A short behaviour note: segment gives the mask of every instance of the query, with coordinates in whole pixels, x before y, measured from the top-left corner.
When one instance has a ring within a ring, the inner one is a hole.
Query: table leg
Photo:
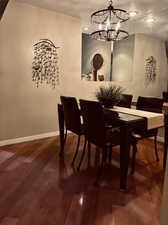
[[[128,125],[123,127],[121,127],[121,136],[120,153],[120,191],[124,191],[126,190],[127,182],[127,178],[129,163],[130,146],[130,134],[131,136]]]
[[[168,141],[168,115],[166,112],[165,117],[165,129],[164,144],[164,150],[163,165],[164,170],[166,167],[167,155]]]
[[[65,133],[64,128],[64,115],[63,108],[61,104],[58,104],[58,114],[59,128],[60,145],[60,155],[63,155],[64,153],[64,131]]]

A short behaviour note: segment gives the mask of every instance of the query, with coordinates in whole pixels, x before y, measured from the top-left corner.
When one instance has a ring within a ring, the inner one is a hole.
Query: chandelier
[[[121,23],[126,22],[128,19],[129,21],[129,16],[128,12],[122,9],[114,8],[113,6],[113,2],[114,1],[110,0],[108,8],[104,9],[94,12],[91,16],[91,20],[92,24],[94,24],[98,26],[98,30],[97,30],[92,33],[91,32],[91,37],[97,40],[111,41],[115,41],[123,39],[126,39],[129,35],[127,31],[120,29],[121,25]]]

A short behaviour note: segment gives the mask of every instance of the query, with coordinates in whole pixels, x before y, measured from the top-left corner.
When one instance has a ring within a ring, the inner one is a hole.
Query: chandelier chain
[[[108,0],[109,4],[109,5],[113,5],[113,0]]]

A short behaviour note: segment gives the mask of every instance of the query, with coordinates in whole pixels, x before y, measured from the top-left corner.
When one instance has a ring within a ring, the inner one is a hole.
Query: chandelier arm
[[[126,31],[121,29],[119,31],[123,33],[125,33],[126,37],[122,38],[124,39],[127,39],[129,35],[130,34]]]
[[[109,6],[105,9],[100,10],[95,12],[91,15],[91,19],[93,25],[94,24],[100,25],[101,24],[105,26],[103,30],[98,30],[92,33],[91,36],[92,37],[99,40],[112,41],[114,41],[124,39],[128,37],[129,36],[128,32],[117,28],[119,28],[118,24],[115,30],[112,25],[115,25],[119,23],[126,22],[128,19],[129,21],[129,15],[127,11],[123,9],[115,8],[113,6],[113,1],[111,0],[109,0]]]
[[[99,20],[102,20],[104,15],[108,14],[109,17],[110,15],[110,20],[111,24],[115,24],[119,21],[115,22],[111,20],[113,19],[112,17],[112,13],[116,18],[117,19],[121,21],[119,22],[124,22],[128,20],[129,19],[129,15],[126,10],[117,8],[114,8],[112,3],[114,2],[110,1],[109,6],[108,8],[96,11],[97,12],[92,13],[91,18],[92,19],[92,23],[99,24],[103,22]],[[121,15],[118,14],[123,14],[123,16]]]
[[[108,12],[108,9],[103,9],[98,11],[97,11],[93,13],[92,12],[91,18],[94,16],[99,16],[101,15],[97,15],[97,14],[105,12]]]
[[[104,25],[108,18],[108,16],[107,16],[102,23]]]
[[[115,9],[111,10],[107,9],[103,9],[95,12],[91,15],[91,19],[92,23],[98,24],[102,23],[95,20],[99,17],[100,18],[107,14],[116,16],[117,19],[120,20],[121,24],[123,22],[127,22],[125,21],[129,20],[129,14],[127,13],[128,12],[122,9]],[[123,18],[119,16],[118,16],[117,12],[124,13],[125,13],[126,17],[127,18]],[[110,24],[117,24],[117,22],[113,22]]]
[[[115,13],[115,14],[117,18],[122,20],[122,22],[125,22],[130,19],[129,13],[126,11],[122,9],[114,9]],[[124,13],[128,16],[127,17],[126,19],[123,19],[117,15],[117,13],[115,12],[119,11]]]
[[[105,41],[117,41],[119,40],[128,38],[129,35],[127,31],[123,30],[118,30],[117,33],[115,29],[110,29],[108,30],[99,30],[92,33],[91,36],[93,39]],[[125,35],[121,38],[119,37],[121,33],[122,34]]]

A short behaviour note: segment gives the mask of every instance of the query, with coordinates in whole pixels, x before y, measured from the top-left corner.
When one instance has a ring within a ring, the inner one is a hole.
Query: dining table
[[[122,141],[121,140],[120,147],[120,191],[125,191],[127,187],[128,168],[129,168],[130,155],[131,137],[132,132],[140,131],[145,132],[151,129],[164,127],[165,132],[164,139],[164,143],[163,166],[163,170],[166,166],[167,153],[168,141],[168,114],[167,112],[159,113],[155,113],[146,111],[138,110],[131,108],[127,108],[114,106],[113,108],[109,109],[108,110],[112,112],[114,111],[118,113],[117,117],[113,118],[113,125],[117,127],[120,127],[120,137]],[[60,148],[60,156],[64,154],[64,144],[65,128],[64,115],[63,106],[60,104],[58,104],[58,114],[59,126]]]

